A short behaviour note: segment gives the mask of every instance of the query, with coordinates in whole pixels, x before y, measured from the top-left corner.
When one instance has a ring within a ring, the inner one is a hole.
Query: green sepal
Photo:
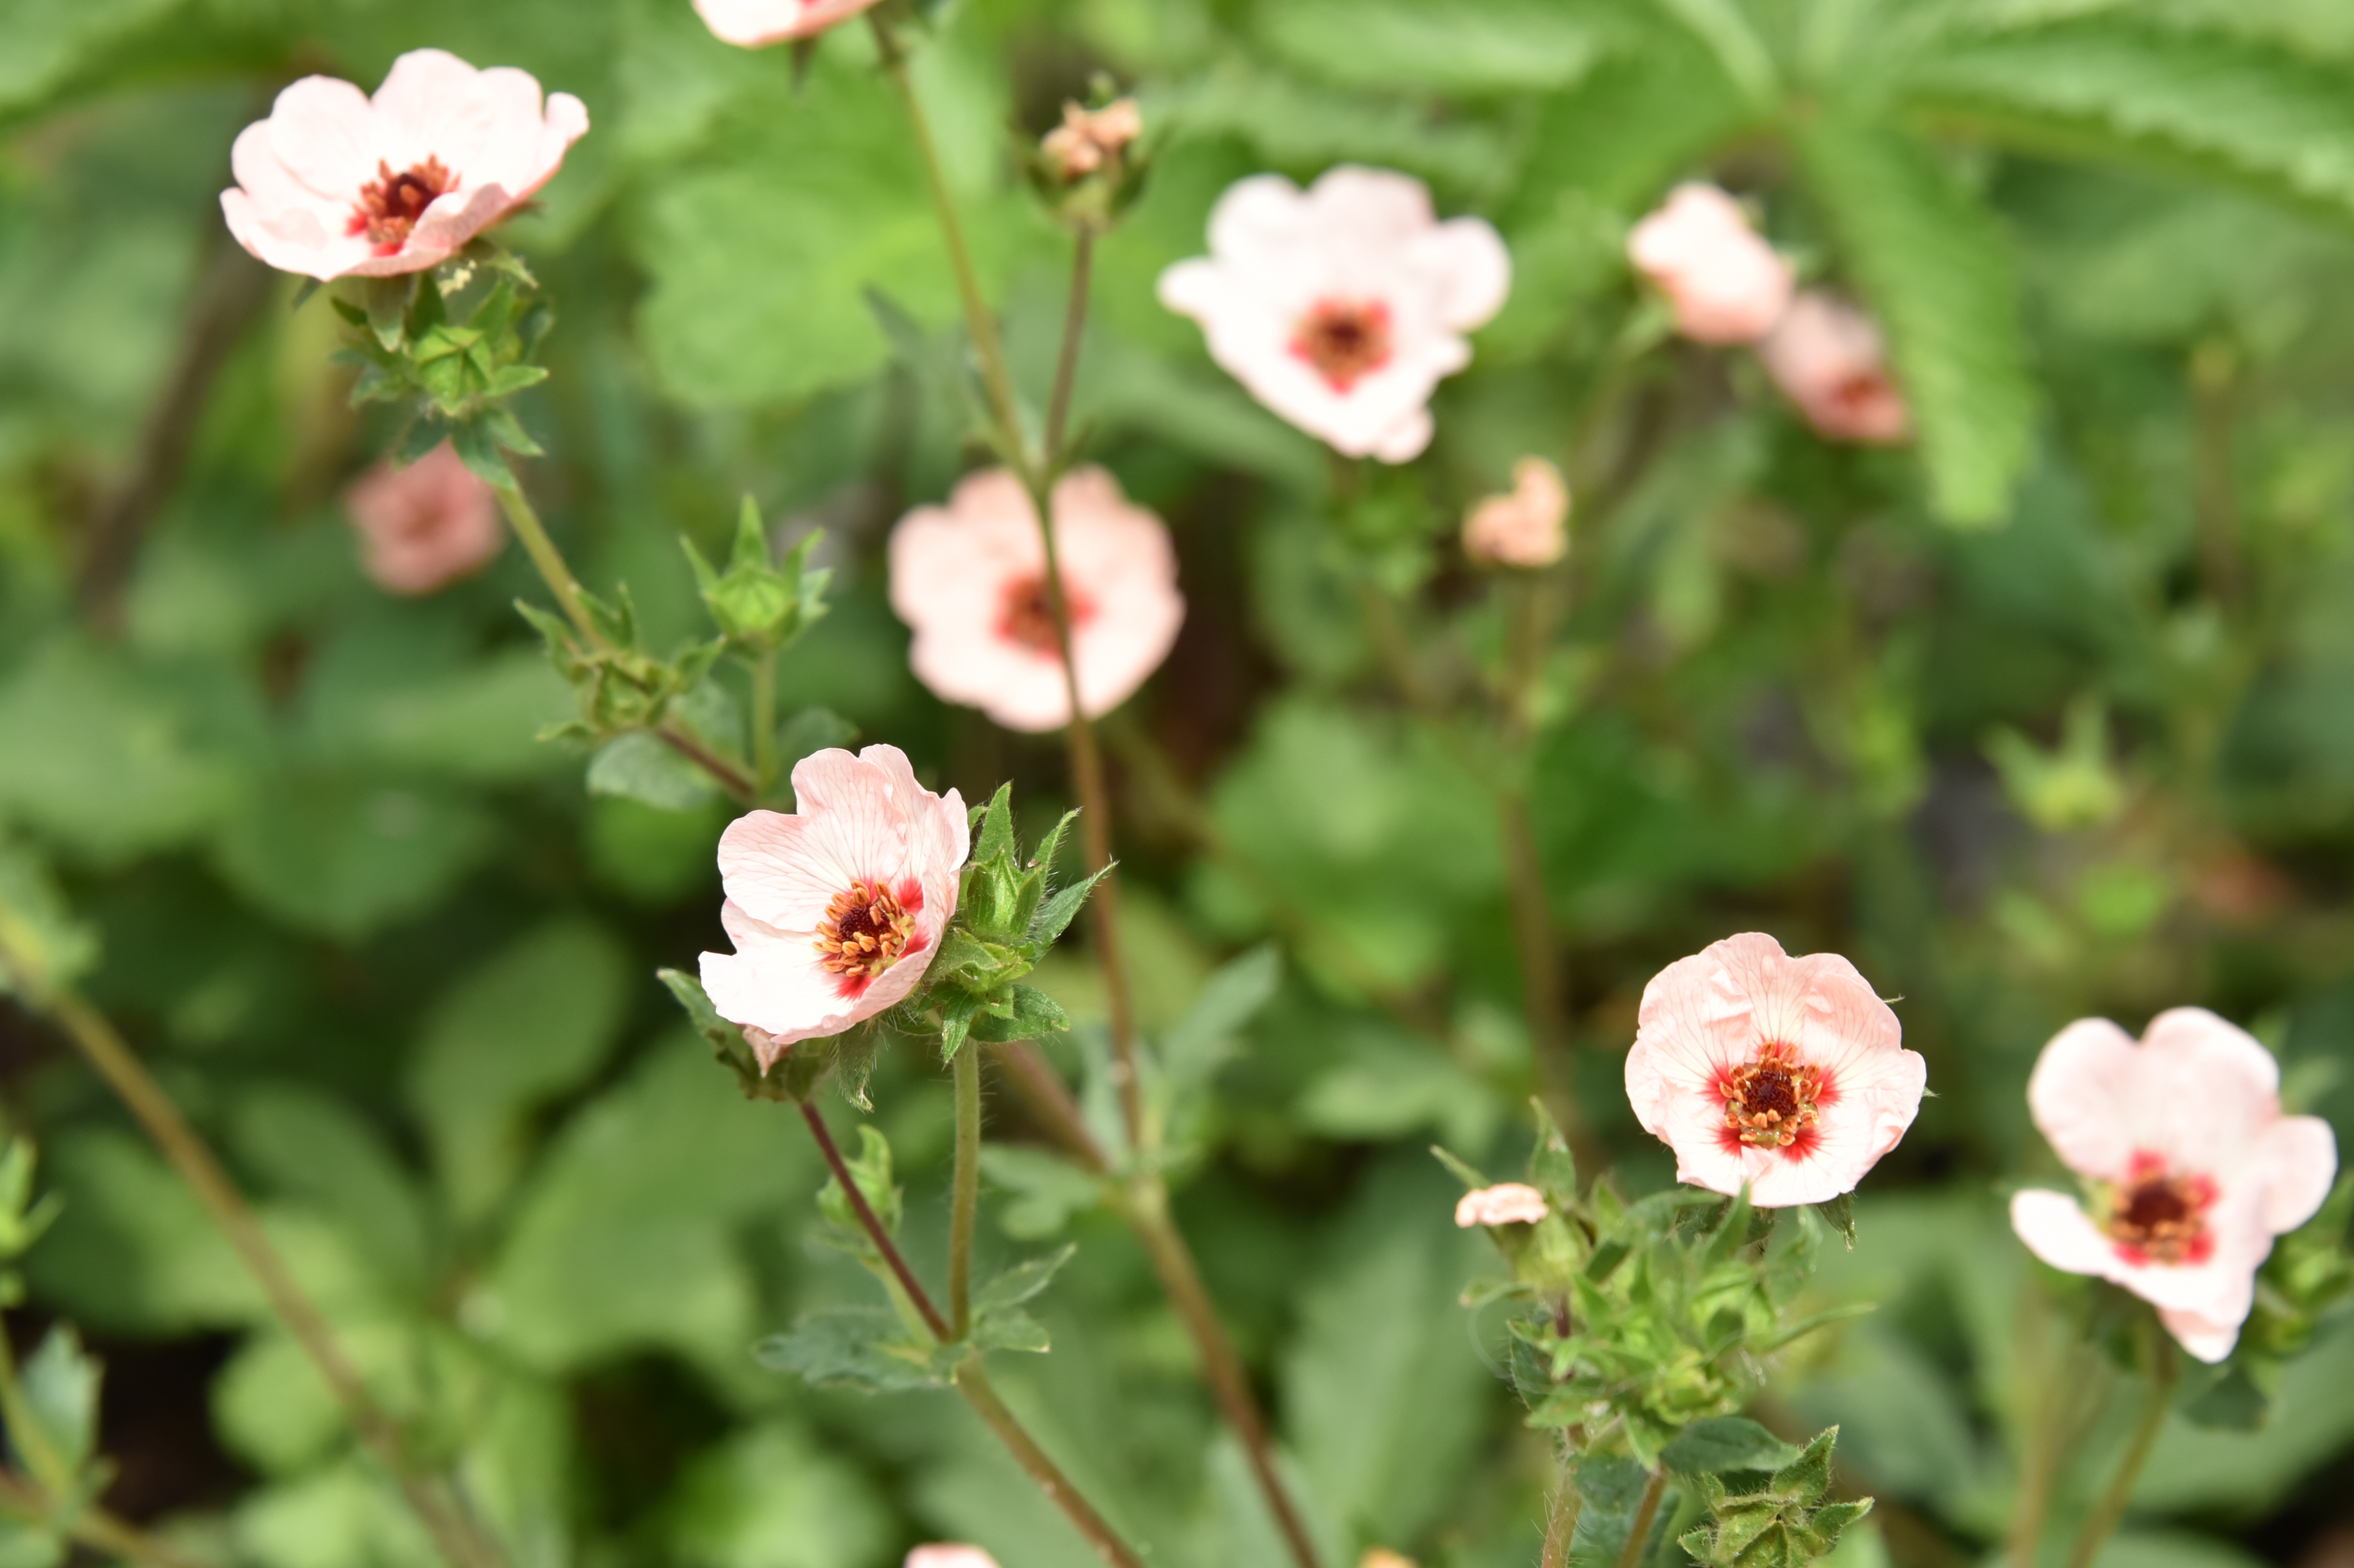
[[[823,592],[831,578],[830,569],[810,567],[808,562],[823,535],[816,530],[803,536],[779,561],[771,564],[766,533],[756,502],[748,494],[743,500],[726,571],[716,571],[690,539],[681,536],[704,603],[726,638],[752,654],[770,654],[791,643],[827,612]]]
[[[1528,1165],[1529,1182],[1543,1193],[1557,1213],[1575,1206],[1578,1192],[1577,1169],[1575,1158],[1565,1138],[1541,1100],[1533,1097],[1530,1099],[1536,1125],[1536,1137]]]
[[[1115,868],[1117,862],[1111,862],[1084,880],[1063,888],[1039,908],[1031,927],[1033,940],[1050,944],[1065,932],[1097,885]]]
[[[1829,1202],[1814,1205],[1814,1210],[1843,1242],[1847,1250],[1852,1251],[1856,1244],[1857,1232],[1853,1211],[1852,1194],[1843,1192]]]
[[[1016,984],[1012,988],[1010,1011],[1002,1012],[989,1009],[974,1020],[973,1037],[994,1044],[1029,1039],[1066,1031],[1071,1023],[1066,1014],[1050,996],[1030,986]]]
[[[1830,1461],[1838,1429],[1833,1426],[1816,1436],[1792,1462],[1766,1476],[1762,1486],[1736,1491],[1716,1473],[1702,1473],[1698,1479],[1709,1522],[1682,1535],[1681,1544],[1702,1568],[1802,1568],[1830,1554],[1845,1529],[1871,1510],[1872,1499],[1823,1504],[1830,1481]]]
[[[860,1146],[856,1155],[844,1157],[844,1164],[885,1234],[896,1239],[903,1215],[903,1194],[895,1182],[892,1154],[886,1137],[870,1123],[859,1124]],[[819,1195],[819,1207],[825,1224],[820,1237],[831,1245],[880,1266],[882,1260],[874,1242],[848,1200],[838,1178],[831,1178]]]
[[[1442,1146],[1433,1144],[1430,1150],[1436,1159],[1469,1190],[1476,1191],[1492,1184],[1483,1173]]]
[[[746,1098],[800,1103],[806,1101],[834,1061],[832,1040],[802,1041],[787,1046],[784,1054],[765,1072],[741,1028],[717,1014],[696,977],[674,969],[658,969],[657,976],[685,1012],[694,1029],[712,1046],[716,1058],[733,1072]]]

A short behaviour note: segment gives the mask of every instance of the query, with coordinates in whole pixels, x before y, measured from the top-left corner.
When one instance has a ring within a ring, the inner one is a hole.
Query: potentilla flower
[[[1715,185],[1694,183],[1679,185],[1664,205],[1635,226],[1627,249],[1631,262],[1665,293],[1674,309],[1679,331],[1696,341],[1714,344],[1749,344],[1767,335],[1791,302],[1792,280],[1788,265],[1751,227],[1740,205]]]
[[[1071,719],[1069,699],[1049,594],[1044,545],[1028,493],[1010,471],[998,468],[970,473],[956,486],[946,507],[917,507],[895,528],[889,544],[891,603],[915,633],[909,659],[917,677],[943,700],[977,706],[1007,728],[1034,732],[1060,728]],[[1177,561],[1165,526],[1155,514],[1127,501],[1110,473],[1087,466],[1063,476],[1052,493],[1055,530],[1081,705],[1091,718],[1118,706],[1161,663],[1176,638],[1185,608],[1176,586]]]
[[[1468,1192],[1458,1202],[1455,1213],[1455,1222],[1460,1229],[1519,1223],[1532,1224],[1544,1218],[1550,1210],[1543,1194],[1534,1188],[1522,1183],[1506,1182]]]
[[[1908,408],[1888,369],[1883,341],[1876,324],[1865,314],[1824,293],[1800,293],[1757,350],[1768,372],[1818,432],[1828,440],[1869,444],[1895,444],[1911,433]]]
[[[2052,1191],[2024,1190],[2011,1200],[2013,1229],[2036,1255],[2059,1269],[2107,1278],[2149,1301],[2185,1351],[2209,1363],[2226,1359],[2253,1305],[2254,1274],[2271,1252],[2273,1238],[2310,1220],[2327,1195],[2338,1166],[2334,1135],[2320,1118],[2280,1114],[2277,1064],[2253,1036],[2204,1009],[2179,1007],[2154,1018],[2140,1043],[2106,1019],[2080,1019],[2048,1043],[2031,1077],[2027,1094],[2032,1118],[2061,1158],[2087,1185],[2085,1202]]]
[[[765,1072],[795,1042],[836,1034],[906,999],[926,971],[954,908],[970,841],[966,807],[956,789],[939,796],[920,788],[903,752],[879,744],[856,754],[832,748],[803,758],[792,771],[797,813],[757,810],[737,820],[722,833],[717,857],[726,899],[721,919],[737,952],[702,954],[700,978],[715,1010],[746,1031]]]
[[[810,37],[867,10],[876,0],[695,0],[695,8],[712,32],[725,42],[746,48],[756,48]]]
[[[1141,135],[1142,122],[1140,109],[1133,99],[1122,98],[1092,111],[1073,101],[1064,104],[1063,123],[1043,137],[1040,148],[1051,165],[1066,183],[1094,172]]]
[[[1513,465],[1514,489],[1511,493],[1482,498],[1466,515],[1462,539],[1467,555],[1476,561],[1522,567],[1541,567],[1559,560],[1568,548],[1564,523],[1572,507],[1569,491],[1557,467],[1543,459],[1527,456]]]
[[[428,48],[400,56],[372,100],[349,82],[313,75],[280,92],[270,118],[249,126],[234,142],[231,163],[239,185],[220,196],[230,232],[249,252],[274,268],[323,281],[346,276],[387,276],[433,268],[537,192],[560,166],[567,147],[589,128],[582,101],[562,91],[542,100],[540,84],[527,72],[504,67],[480,70],[445,51]]]
[[[492,487],[468,469],[452,446],[446,441],[404,468],[383,462],[349,487],[344,498],[346,513],[362,543],[362,567],[374,581],[390,592],[411,597],[429,594],[483,567],[502,551],[505,536]]]
[[[999,1568],[991,1554],[980,1547],[962,1543],[930,1543],[917,1546],[907,1552],[903,1568]]]
[[[1626,1065],[1626,1089],[1641,1125],[1676,1151],[1679,1181],[1732,1195],[1746,1184],[1757,1207],[1779,1207],[1825,1202],[1852,1190],[1875,1162],[1898,1142],[1916,1115],[1925,1085],[1925,1058],[1902,1047],[1897,1018],[1845,958],[1830,953],[1791,959],[1770,936],[1750,933],[1731,937],[1668,967],[1649,983],[1641,1003],[1638,1036]]]
[[[1426,185],[1404,175],[1345,165],[1330,170],[1304,193],[1278,175],[1252,175],[1225,191],[1210,216],[1210,256],[1181,262],[1162,273],[1158,290],[1162,303],[1203,325],[1211,355],[1268,408],[1345,454],[1403,463],[1423,451],[1434,430],[1426,403],[1439,380],[1467,366],[1471,351],[1463,335],[1486,323],[1500,309],[1510,287],[1510,254],[1492,227],[1475,217],[1437,221]]]

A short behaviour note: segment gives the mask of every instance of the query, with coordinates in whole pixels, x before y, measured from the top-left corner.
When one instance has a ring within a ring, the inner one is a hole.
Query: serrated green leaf
[[[679,812],[697,810],[710,802],[717,792],[707,773],[650,732],[637,731],[613,738],[599,748],[588,768],[586,785],[589,793],[633,800],[663,810]]]
[[[973,1305],[977,1313],[1017,1306],[1034,1298],[1047,1288],[1057,1273],[1069,1262],[1077,1250],[1075,1243],[1042,1257],[1028,1260],[997,1276],[974,1293]]]
[[[2009,243],[1991,215],[1918,144],[1894,131],[1827,115],[1799,129],[1796,140],[1810,188],[1831,217],[1843,257],[1885,330],[1936,508],[1949,521],[1968,525],[2000,522],[2031,454],[2036,399],[2027,369],[2015,269]]]
[[[938,1365],[935,1348],[912,1341],[894,1313],[874,1309],[845,1309],[813,1314],[801,1319],[790,1331],[766,1339],[754,1347],[754,1357],[768,1369],[795,1373],[815,1386],[849,1385],[872,1393],[890,1393],[940,1386],[947,1383],[946,1370]]]
[[[1033,941],[1050,942],[1058,939],[1077,914],[1097,884],[1112,871],[1117,863],[1111,863],[1081,882],[1070,885],[1057,892],[1042,906],[1033,925],[1031,934]]]
[[[1910,101],[1943,113],[1960,113],[1993,132],[2037,147],[2197,168],[2274,195],[2354,211],[2354,72],[2244,37],[2144,26],[2104,16],[1955,42],[1924,55],[1905,74],[1901,90]]]
[[[1776,1470],[1796,1461],[1802,1451],[1778,1438],[1755,1421],[1738,1416],[1710,1417],[1691,1424],[1662,1450],[1662,1461],[1670,1468],[1689,1474],[1746,1470]]]

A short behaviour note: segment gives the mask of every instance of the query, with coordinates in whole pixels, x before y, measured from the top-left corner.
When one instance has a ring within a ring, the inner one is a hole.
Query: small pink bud
[[[1758,351],[1766,370],[1820,436],[1829,440],[1880,445],[1901,444],[1910,434],[1909,412],[1889,370],[1881,332],[1869,317],[1827,294],[1808,291],[1797,298]]]
[[[1133,99],[1122,98],[1092,111],[1073,101],[1065,103],[1063,124],[1044,135],[1040,146],[1050,165],[1067,183],[1097,171],[1140,136],[1143,128],[1140,112]]]
[[[1158,292],[1164,306],[1202,324],[1211,357],[1272,411],[1344,454],[1401,464],[1421,454],[1435,431],[1428,404],[1439,380],[1466,367],[1472,354],[1465,335],[1490,321],[1507,299],[1511,271],[1509,252],[1491,225],[1472,217],[1438,221],[1426,186],[1405,175],[1343,164],[1327,172],[1304,192],[1277,174],[1249,176],[1226,190],[1212,211],[1208,236],[1211,256],[1181,261],[1161,273]]]
[[[928,1543],[913,1548],[905,1558],[904,1568],[1000,1568],[993,1557],[981,1547],[960,1543]]]
[[[1830,953],[1791,959],[1771,937],[1750,932],[1730,938],[1667,967],[1648,984],[1640,1005],[1638,1033],[1624,1068],[1628,1096],[1641,1125],[1677,1153],[1679,1181],[1732,1196],[1746,1186],[1760,1209],[1824,1202],[1850,1192],[1911,1127],[1925,1088],[1925,1060],[1902,1045],[1897,1017],[1845,958]]]
[[[482,569],[502,551],[505,537],[493,488],[469,470],[451,445],[445,441],[403,469],[383,462],[348,488],[344,497],[346,514],[361,538],[363,567],[370,577],[387,591],[408,597],[426,596]]]
[[[280,92],[269,118],[247,127],[235,141],[230,156],[237,185],[220,195],[225,220],[238,243],[272,268],[324,281],[347,276],[388,276],[431,269],[533,196],[560,167],[567,147],[589,128],[580,100],[562,91],[543,98],[538,81],[511,67],[479,69],[443,50],[427,48],[400,56],[372,99],[349,82],[315,75]]]
[[[2310,1220],[2328,1193],[2338,1166],[2330,1124],[2315,1117],[2280,1114],[2278,1065],[2260,1042],[2202,1008],[2177,1008],[2154,1018],[2139,1043],[2105,1019],[2073,1022],[2048,1044],[2029,1079],[2031,1116],[2064,1163],[2088,1184],[2089,1202],[2053,1191],[2023,1190],[2011,1200],[2013,1229],[2031,1252],[2054,1268],[2108,1279],[2152,1303],[2168,1330],[2190,1354],[2211,1363],[2228,1358],[2253,1303],[2255,1277],[2277,1236]]]
[[[1358,1568],[1418,1568],[1413,1560],[1385,1547],[1375,1546],[1368,1549],[1361,1558]]]
[[[1568,547],[1564,524],[1571,509],[1571,496],[1558,468],[1543,459],[1527,456],[1513,465],[1514,489],[1511,493],[1482,498],[1467,514],[1463,530],[1463,546],[1472,560],[1521,567],[1541,567],[1560,560]]]
[[[1766,335],[1791,301],[1792,281],[1789,269],[1776,251],[1751,228],[1741,207],[1721,189],[1702,183],[1680,185],[1663,207],[1635,226],[1628,245],[1629,260],[1670,298],[1681,333],[1695,341],[1716,344],[1750,344]]]
[[[1541,1221],[1550,1213],[1544,1196],[1533,1187],[1520,1183],[1502,1183],[1466,1192],[1455,1210],[1455,1224],[1463,1228]]]
[[[695,11],[721,41],[745,48],[755,48],[811,37],[870,8],[877,0],[694,0]]]

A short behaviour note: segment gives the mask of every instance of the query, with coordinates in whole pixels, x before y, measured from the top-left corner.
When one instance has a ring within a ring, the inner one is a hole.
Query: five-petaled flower
[[[869,9],[877,0],[695,0],[695,8],[710,30],[724,42],[746,48],[756,48],[811,37]]]
[[[1507,1182],[1467,1192],[1458,1202],[1454,1214],[1457,1226],[1465,1228],[1521,1223],[1532,1224],[1543,1219],[1550,1211],[1543,1194],[1534,1188],[1522,1183]]]
[[[857,754],[832,748],[804,758],[792,771],[797,813],[755,810],[728,825],[716,855],[726,895],[721,919],[737,952],[702,954],[701,980],[716,1011],[747,1029],[765,1072],[793,1042],[837,1034],[903,1001],[921,980],[956,906],[960,870],[970,849],[967,811],[957,790],[939,796],[919,787],[904,753],[881,744]]]
[[[1793,280],[1787,264],[1751,227],[1739,204],[1715,185],[1691,182],[1677,187],[1666,203],[1633,228],[1628,244],[1628,259],[1669,298],[1682,334],[1712,345],[1749,344],[1767,335],[1790,302]]]
[[[1732,1195],[1746,1184],[1756,1206],[1777,1207],[1826,1202],[1852,1190],[1875,1162],[1899,1141],[1915,1117],[1925,1085],[1925,1061],[1903,1046],[1897,1017],[1845,958],[1831,953],[1789,958],[1770,936],[1747,932],[1670,965],[1649,983],[1640,1005],[1638,1033],[1625,1068],[1627,1092],[1642,1127],[1675,1150],[1679,1181]]]
[[[243,130],[230,154],[237,185],[220,195],[229,231],[247,250],[274,268],[320,280],[402,274],[435,267],[536,193],[559,168],[567,147],[589,128],[581,101],[562,91],[542,100],[540,84],[528,73],[510,68],[479,69],[443,50],[427,48],[401,55],[372,100],[347,81],[313,75],[280,92],[270,117]]]
[[[915,1547],[907,1555],[902,1568],[1000,1568],[995,1559],[982,1548],[964,1543],[928,1543]]]
[[[1029,495],[1010,470],[996,468],[970,473],[958,484],[946,507],[917,507],[896,526],[889,546],[891,603],[915,633],[909,658],[917,676],[941,699],[978,706],[1007,728],[1035,732],[1061,727],[1070,720],[1070,702],[1049,591],[1044,545]],[[1052,492],[1055,535],[1081,706],[1091,718],[1124,702],[1167,656],[1182,620],[1185,604],[1176,587],[1177,563],[1166,527],[1155,514],[1129,502],[1108,471],[1086,466],[1063,476]]]
[[[369,577],[388,591],[406,596],[428,595],[483,567],[500,553],[505,539],[493,487],[468,469],[452,446],[445,441],[404,468],[382,463],[351,485],[343,497],[347,514],[362,542],[362,565]]]
[[[1885,445],[1903,441],[1910,434],[1910,412],[1888,369],[1884,344],[1877,325],[1865,314],[1829,295],[1808,291],[1795,300],[1757,351],[1768,372],[1819,435],[1835,441]]]
[[[2013,1195],[2013,1229],[2035,1255],[2056,1268],[2107,1278],[2151,1302],[2169,1332],[2195,1357],[2213,1363],[2229,1356],[2253,1303],[2254,1275],[2270,1253],[2274,1237],[2309,1220],[2327,1196],[2337,1168],[2335,1136],[2320,1118],[2281,1115],[2277,1063],[2253,1037],[2204,1009],[2179,1007],[2154,1018],[2140,1043],[2105,1019],[2073,1022],[2047,1044],[2028,1083],[2030,1114],[2061,1159],[2091,1190],[2086,1203],[2056,1191],[2027,1190]]]
[[[1484,497],[1467,513],[1462,535],[1465,551],[1472,560],[1518,567],[1539,568],[1559,560],[1568,548],[1564,524],[1571,508],[1570,493],[1557,467],[1541,458],[1524,457],[1513,466],[1514,488],[1510,493]]]
[[[1202,323],[1211,356],[1273,411],[1345,454],[1405,462],[1426,449],[1435,428],[1426,404],[1439,380],[1467,366],[1471,351],[1463,335],[1485,323],[1500,309],[1510,287],[1511,258],[1494,228],[1476,217],[1437,221],[1426,186],[1404,175],[1345,165],[1330,170],[1304,192],[1278,175],[1251,175],[1226,190],[1211,213],[1208,256],[1180,262],[1162,273],[1158,291],[1164,305]]]
[[[1074,101],[1065,103],[1062,123],[1045,134],[1041,143],[1041,152],[1058,176],[1068,183],[1092,173],[1118,156],[1141,134],[1143,127],[1140,109],[1133,99],[1123,98],[1091,111]]]

